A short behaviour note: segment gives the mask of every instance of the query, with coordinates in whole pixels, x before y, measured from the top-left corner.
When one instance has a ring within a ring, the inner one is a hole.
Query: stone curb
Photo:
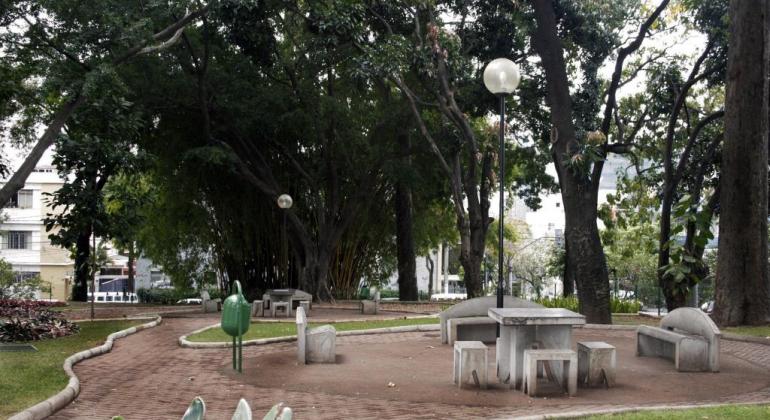
[[[758,402],[722,403],[687,404],[677,405],[633,406],[629,406],[606,409],[576,411],[561,413],[545,414],[520,417],[509,417],[520,420],[533,420],[556,419],[562,418],[575,419],[600,415],[663,410],[684,410],[702,408],[710,408],[728,406],[744,406],[765,405],[769,401],[762,401]],[[497,417],[497,419],[507,419],[508,417]]]
[[[377,321],[383,321],[407,319],[427,319],[432,318],[439,319],[438,315],[434,314],[422,314],[418,315],[404,316],[404,315],[385,318],[368,319],[356,318],[330,319],[318,318],[320,319],[310,319],[314,323],[325,323],[330,324],[350,322]],[[260,323],[289,323],[293,324],[297,321],[292,317],[288,317],[281,319],[275,318],[253,317],[249,318]],[[211,327],[205,327],[206,330]],[[193,335],[191,333],[187,335]]]
[[[587,324],[583,325],[577,325],[573,328],[593,329],[602,330],[617,330],[632,331],[637,329],[638,325],[624,325],[602,324]]]
[[[43,419],[52,415],[72,402],[78,396],[80,389],[80,382],[72,368],[76,364],[81,361],[108,352],[112,349],[114,340],[156,326],[162,322],[162,318],[158,316],[151,322],[133,327],[110,334],[103,345],[99,346],[73,354],[66,359],[63,365],[63,369],[69,377],[69,381],[66,387],[62,391],[51,397],[10,417],[8,420],[38,420]]]
[[[363,330],[345,331],[338,332],[336,336],[349,336],[392,333],[417,332],[440,331],[440,325],[436,324],[428,324],[426,325],[402,326]],[[190,342],[187,337],[210,329],[219,327],[221,324],[215,324],[194,331],[180,337],[178,341],[181,347],[197,349],[206,348],[227,348],[232,347],[232,343],[228,342]],[[242,346],[253,346],[296,341],[297,335],[250,340],[242,342]]]
[[[754,343],[759,344],[770,345],[770,337],[761,337],[742,335],[726,332],[722,332],[722,338],[727,340],[743,342]]]

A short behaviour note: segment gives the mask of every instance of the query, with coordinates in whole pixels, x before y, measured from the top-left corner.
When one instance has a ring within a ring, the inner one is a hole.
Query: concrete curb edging
[[[666,410],[683,410],[729,406],[748,406],[765,405],[769,402],[763,402],[718,403],[692,404],[675,405],[631,406],[607,409],[591,410],[576,411],[561,413],[545,414],[521,417],[515,417],[519,420],[540,420],[566,418],[571,419],[589,417],[601,415]]]
[[[162,318],[158,315],[153,321],[113,333],[108,336],[104,344],[74,354],[70,356],[64,361],[63,368],[69,379],[67,386],[57,394],[18,413],[9,418],[9,420],[38,420],[46,418],[52,415],[72,402],[78,396],[80,389],[80,381],[72,369],[74,365],[83,360],[109,352],[113,346],[114,340],[133,334],[142,330],[154,327],[162,322]]]
[[[336,336],[349,336],[392,333],[417,332],[440,331],[440,325],[435,324],[391,327],[363,330],[343,331],[337,332]],[[228,342],[190,342],[186,337],[211,329],[220,327],[220,324],[215,324],[191,332],[178,338],[180,347],[197,349],[206,348],[227,348],[232,347],[232,343]],[[242,346],[253,346],[296,341],[297,335],[259,339],[243,341]]]
[[[767,345],[770,345],[770,337],[763,337],[742,335],[726,332],[722,332],[722,338],[727,340],[752,343]]]

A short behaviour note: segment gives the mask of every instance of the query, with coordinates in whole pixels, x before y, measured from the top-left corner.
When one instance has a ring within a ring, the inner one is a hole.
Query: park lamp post
[[[278,207],[283,210],[282,234],[281,264],[285,285],[288,289],[288,251],[286,225],[286,211],[292,207],[293,201],[290,195],[286,194],[283,194],[278,197],[277,202]]]
[[[503,292],[503,264],[504,206],[504,171],[505,167],[504,150],[505,110],[505,95],[513,92],[518,86],[520,79],[518,66],[510,60],[505,58],[498,58],[487,64],[483,74],[483,81],[486,88],[499,98],[500,119],[499,130],[499,219],[499,248],[498,271],[497,308],[503,308],[504,304]],[[500,334],[500,328],[498,323],[497,328],[497,338]]]

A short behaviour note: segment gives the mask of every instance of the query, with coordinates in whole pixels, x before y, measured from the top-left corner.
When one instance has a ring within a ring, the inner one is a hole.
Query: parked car
[[[182,299],[177,301],[176,303],[179,304],[187,304],[191,305],[196,304],[202,304],[202,299],[200,298],[185,298],[187,299]]]

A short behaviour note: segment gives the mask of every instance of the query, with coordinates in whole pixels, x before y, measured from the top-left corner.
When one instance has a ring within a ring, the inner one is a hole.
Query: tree
[[[13,270],[12,265],[0,257],[0,300],[5,299],[33,299],[38,291],[42,291],[45,287],[38,275],[21,279],[17,278],[17,274]]]
[[[511,261],[512,273],[518,280],[524,284],[529,284],[535,295],[536,299],[540,299],[547,279],[551,276],[548,269],[548,260],[552,252],[554,245],[550,242],[540,239],[528,244],[529,246],[523,247],[515,252]]]
[[[725,101],[725,138],[722,155],[721,208],[716,285],[715,318],[721,325],[760,324],[770,322],[770,280],[768,276],[768,240],[767,236],[768,198],[768,80],[770,57],[770,1],[746,2],[731,0],[729,14],[731,23],[727,73],[727,87]]]
[[[108,218],[109,228],[109,237],[113,240],[114,244],[126,251],[128,258],[128,284],[135,285],[135,263],[138,250],[136,244],[140,228],[145,222],[144,204],[149,200],[151,192],[147,176],[140,173],[129,171],[123,171],[112,177],[104,189],[104,207]]]
[[[4,70],[13,73],[11,89],[6,89],[7,101],[13,106],[4,106],[0,118],[17,122],[15,129],[11,131],[15,141],[29,144],[39,122],[47,126],[21,165],[0,190],[0,205],[5,205],[22,186],[46,150],[51,147],[69,118],[90,99],[98,99],[98,93],[91,89],[93,82],[136,56],[159,52],[176,43],[185,27],[207,13],[210,6],[204,6],[168,23],[169,16],[184,10],[185,5],[178,5],[176,10],[163,10],[155,5],[143,5],[136,9],[126,8],[122,2],[106,1],[101,4],[81,4],[76,7],[58,2],[16,1],[0,10],[0,26],[5,28],[19,24],[23,30],[4,30],[0,36],[0,43],[5,64]],[[146,22],[148,16],[160,13],[166,23],[153,33],[153,22]],[[133,17],[142,24],[125,24],[127,17]],[[43,83],[29,83],[36,78],[42,79]],[[76,32],[71,28],[86,28]]]
[[[597,72],[599,64],[613,52],[614,45],[620,42],[609,33],[607,40],[582,45],[590,59],[583,67],[586,81],[582,95],[571,96],[564,49],[558,25],[563,21],[568,28],[578,34],[590,34],[598,37],[596,26],[577,25],[567,20],[574,17],[576,5],[567,5],[547,0],[537,0],[532,3],[537,26],[532,36],[532,44],[540,57],[545,74],[552,125],[551,149],[553,162],[557,171],[565,213],[565,236],[567,255],[567,274],[575,277],[582,313],[586,315],[588,323],[611,323],[608,272],[596,222],[599,184],[605,160],[609,153],[627,151],[630,139],[617,134],[614,143],[608,142],[617,106],[617,92],[620,85],[626,58],[639,49],[649,31],[670,1],[664,0],[643,20],[635,37],[628,43],[618,49],[611,79],[604,92],[600,95]],[[596,120],[599,104],[605,98],[601,121]]]
[[[130,148],[136,143],[140,123],[137,114],[130,108],[131,104],[114,92],[106,100],[95,102],[88,108],[84,108],[68,123],[66,132],[57,144],[57,152],[53,160],[61,177],[67,180],[63,186],[51,195],[51,206],[54,211],[59,208],[58,212],[46,215],[45,226],[52,244],[75,249],[75,280],[73,286],[73,300],[86,302],[90,277],[90,241],[92,235],[108,237],[110,233],[108,216],[104,209],[103,190],[109,178],[120,170],[131,171],[135,158]]]
[[[367,4],[367,11],[375,32],[371,42],[360,47],[366,54],[366,67],[374,74],[385,78],[398,89],[406,100],[414,122],[433,155],[449,189],[456,226],[460,237],[459,261],[462,265],[464,282],[469,298],[482,295],[481,266],[484,255],[486,235],[492,220],[489,216],[490,197],[494,192],[497,140],[494,128],[487,124],[485,117],[495,99],[489,94],[484,101],[479,94],[480,67],[474,67],[472,50],[476,47],[458,34],[464,34],[470,24],[466,18],[473,12],[467,7],[456,8],[452,2],[438,4],[426,3],[415,6],[407,2],[392,2],[372,1]],[[532,175],[528,166],[515,164],[509,167],[505,176],[509,186],[529,176],[529,193],[536,195],[544,186],[550,186],[551,177]],[[448,9],[462,15],[460,26],[451,31],[442,19],[441,12]],[[528,151],[514,150],[508,145],[509,154],[526,155]]]

